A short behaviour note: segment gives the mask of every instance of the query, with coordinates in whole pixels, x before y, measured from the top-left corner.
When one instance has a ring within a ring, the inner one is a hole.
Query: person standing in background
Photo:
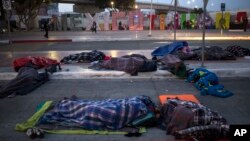
[[[92,28],[94,29],[91,31],[96,33],[96,30],[97,26],[95,21],[93,21],[93,23]]]
[[[47,19],[44,23],[44,27],[45,33],[44,37],[47,38],[48,38],[48,33],[49,27]]]
[[[248,19],[246,15],[245,18],[243,20],[244,32],[248,31],[247,30],[248,23]]]
[[[92,28],[92,32],[96,32],[95,33],[97,32],[96,27],[97,29],[97,25],[95,21],[93,21]]]

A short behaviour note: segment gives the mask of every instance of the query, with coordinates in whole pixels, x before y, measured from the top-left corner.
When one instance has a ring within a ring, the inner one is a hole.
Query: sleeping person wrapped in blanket
[[[120,129],[124,127],[132,124],[132,122],[150,113],[153,113],[157,110],[155,105],[148,96],[135,96],[135,97],[120,99],[91,100],[87,100],[75,98],[67,98],[59,101],[44,114],[40,119],[39,124],[53,124],[72,127],[79,127],[84,129],[93,130],[98,130],[109,129],[113,130]]]

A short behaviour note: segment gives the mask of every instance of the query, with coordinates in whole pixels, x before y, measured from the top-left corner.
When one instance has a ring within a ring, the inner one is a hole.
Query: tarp
[[[184,46],[188,46],[188,43],[185,41],[175,41],[177,42],[173,42],[173,43],[161,46],[154,50],[151,54],[153,57],[161,56],[165,56],[166,54],[170,54],[174,52],[179,49],[183,48]]]

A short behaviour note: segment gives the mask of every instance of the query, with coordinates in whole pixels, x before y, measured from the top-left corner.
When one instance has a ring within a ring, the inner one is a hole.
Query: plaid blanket
[[[177,99],[169,99],[165,105],[163,106],[162,113],[164,117],[164,125],[168,134],[172,134],[179,139],[187,138],[189,136],[193,136],[197,138],[200,138],[205,139],[212,135],[215,135],[212,137],[224,137],[228,135],[229,131],[229,126],[227,123],[226,119],[220,115],[216,112],[200,104],[195,103],[190,101],[185,101]]]
[[[64,99],[55,104],[55,106],[49,111],[44,114],[39,123],[40,124],[53,123],[58,125],[69,126],[80,127],[86,129],[96,130],[107,129],[119,129],[127,125],[137,118],[147,114],[152,110],[152,106],[154,109],[154,105],[148,96],[135,96],[135,97],[122,99],[109,99],[97,101],[90,100],[72,99]]]
[[[62,63],[68,64],[76,62],[78,63],[91,62],[97,61],[104,60],[105,56],[106,55],[102,52],[97,50],[93,50],[90,52],[82,52],[77,54],[73,54],[65,57],[61,60],[59,61]]]

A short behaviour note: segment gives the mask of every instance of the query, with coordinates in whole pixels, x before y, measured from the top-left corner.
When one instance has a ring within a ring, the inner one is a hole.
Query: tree
[[[196,9],[198,8],[194,8],[192,11],[192,13],[199,14],[203,13],[203,9],[202,8]]]
[[[101,9],[107,8],[112,6],[109,5],[111,5],[111,1],[109,0],[95,0],[95,6],[96,6]],[[110,3],[109,4],[109,2],[110,2]]]
[[[27,28],[27,30],[29,30],[33,27],[31,27],[31,23],[35,18],[38,14],[41,6],[43,4],[47,4],[51,2],[51,0],[16,0],[12,3],[13,9],[14,9],[16,13],[19,18],[19,26],[21,22],[25,24]]]
[[[136,0],[96,0],[95,2],[95,6],[96,6],[102,9],[107,8],[108,8],[112,7],[111,2],[112,1],[114,2],[114,6],[113,7],[118,9],[122,11],[124,11],[134,9],[135,1]]]
[[[122,10],[123,11],[134,9],[135,4],[135,0],[116,0],[117,5],[116,3],[118,9]]]

